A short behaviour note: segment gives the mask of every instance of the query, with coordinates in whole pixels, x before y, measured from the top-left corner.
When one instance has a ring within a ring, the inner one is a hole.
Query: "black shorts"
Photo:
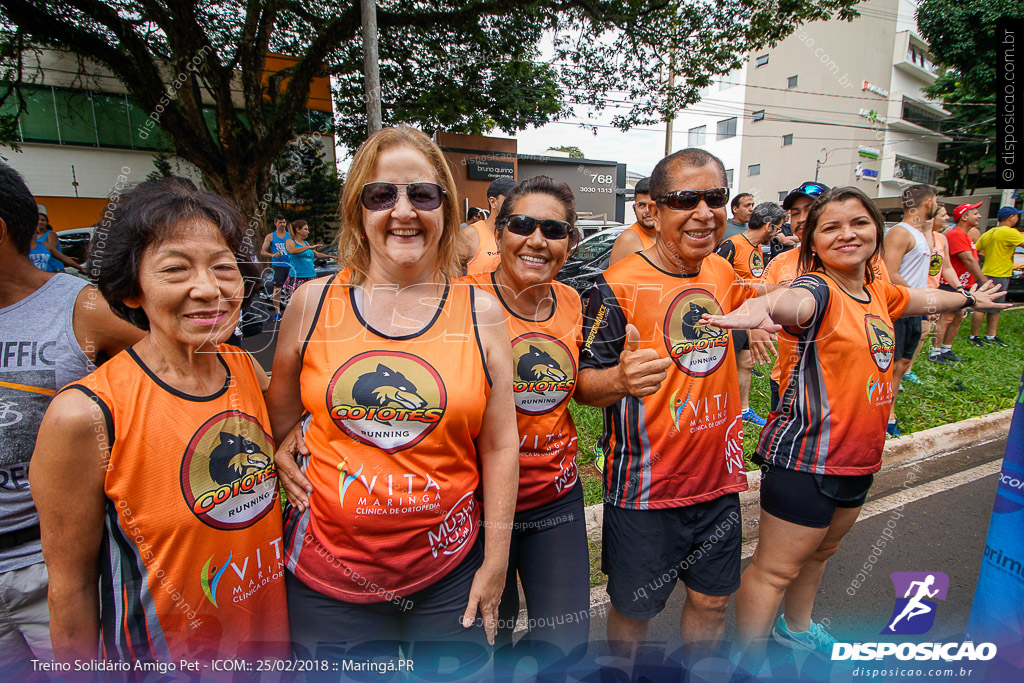
[[[908,361],[912,359],[922,336],[921,316],[910,316],[908,317],[900,318],[894,322],[895,336],[895,345],[894,360],[904,359]]]
[[[747,330],[735,329],[731,331],[734,349],[738,354],[741,351],[749,349],[749,335]]]
[[[279,288],[283,287],[289,275],[290,270],[290,266],[284,266],[274,264],[276,265],[272,265],[273,273],[273,286]]]
[[[831,525],[836,508],[856,508],[863,505],[873,480],[873,475],[822,475],[794,470],[763,463],[760,456],[755,455],[753,460],[761,464],[760,504],[763,510],[774,516],[797,525],[814,528],[825,528]]]
[[[706,502],[684,507],[652,510],[628,510],[604,504],[602,556],[602,570],[609,578],[607,589],[613,606],[621,614],[634,620],[648,620],[663,610],[678,580],[694,591],[710,596],[727,596],[735,592],[740,584],[742,525],[738,493],[731,493]]]

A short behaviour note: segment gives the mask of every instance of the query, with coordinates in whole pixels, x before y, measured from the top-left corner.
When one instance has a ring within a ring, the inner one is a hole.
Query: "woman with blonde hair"
[[[339,254],[347,267],[333,277],[314,280],[298,290],[282,322],[268,399],[274,434],[286,435],[305,412],[311,414],[300,471],[288,461],[278,462],[292,505],[286,510],[286,579],[294,642],[314,654],[327,643],[360,644],[361,657],[396,657],[400,649],[414,660],[417,675],[436,667],[443,653],[456,653],[465,676],[487,663],[505,577],[518,474],[518,450],[512,387],[510,346],[500,305],[492,296],[470,286],[453,286],[450,280],[458,275],[458,207],[453,178],[439,149],[423,133],[407,128],[386,128],[369,137],[355,154],[343,195]]]

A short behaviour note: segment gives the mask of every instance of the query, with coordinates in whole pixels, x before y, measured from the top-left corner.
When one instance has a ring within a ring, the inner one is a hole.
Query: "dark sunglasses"
[[[674,210],[691,210],[697,207],[701,200],[705,201],[708,207],[714,209],[725,207],[729,201],[730,193],[729,188],[722,187],[701,191],[681,190],[667,194],[654,200],[659,204]]]
[[[512,233],[526,237],[531,236],[539,225],[544,239],[555,240],[567,239],[573,227],[567,222],[551,219],[540,220],[526,215],[512,215],[505,222],[504,226]]]
[[[446,192],[439,184],[427,182],[407,183],[372,182],[364,184],[361,195],[361,203],[367,210],[378,211],[390,209],[397,203],[401,187],[405,187],[405,192],[409,201],[415,208],[428,211],[437,209],[441,204]]]

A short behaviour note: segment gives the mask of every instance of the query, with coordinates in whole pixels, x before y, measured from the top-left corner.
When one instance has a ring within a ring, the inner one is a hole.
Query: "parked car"
[[[556,276],[557,280],[574,288],[585,302],[590,290],[598,275],[608,267],[610,254],[616,238],[627,228],[623,226],[616,226],[603,230],[584,239]]]
[[[1024,302],[1024,247],[1018,246],[1014,251],[1013,271],[1008,284],[1008,290],[1004,301],[1013,302]]]
[[[89,227],[68,229],[56,232],[60,249],[62,253],[72,258],[83,265],[87,272],[83,273],[75,268],[65,268],[66,273],[88,279],[88,270],[89,248],[95,229],[91,226]]]

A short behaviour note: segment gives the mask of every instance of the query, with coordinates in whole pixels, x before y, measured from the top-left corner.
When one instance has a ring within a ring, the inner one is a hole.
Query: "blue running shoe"
[[[902,381],[908,382],[912,384],[921,385],[922,381],[916,375],[916,374],[911,371],[904,374]]]
[[[784,615],[780,615],[771,633],[772,638],[780,644],[791,649],[815,652],[830,656],[837,640],[827,632],[820,624],[810,621],[810,627],[808,631],[800,633],[795,633],[790,630],[785,622]]]
[[[897,438],[901,436],[901,432],[898,425],[898,422],[887,423],[886,434],[887,432],[887,438]]]
[[[766,420],[754,412],[752,408],[749,408],[742,412],[742,419],[746,422],[748,422],[758,427],[764,427],[766,424]]]

